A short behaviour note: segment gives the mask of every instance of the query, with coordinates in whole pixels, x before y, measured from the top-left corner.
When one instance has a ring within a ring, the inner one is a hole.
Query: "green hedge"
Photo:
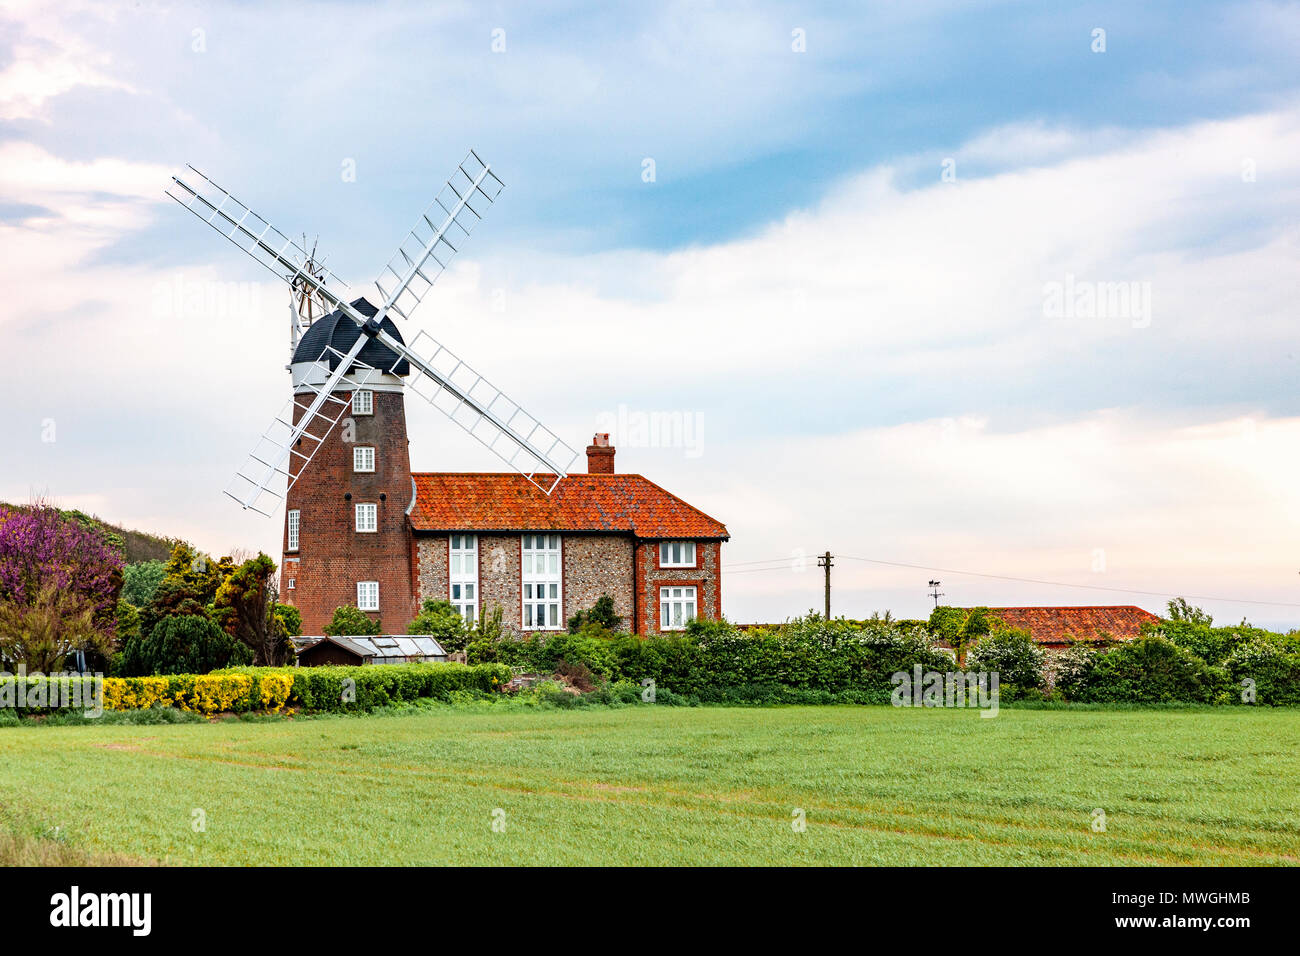
[[[70,676],[66,677],[47,677],[42,675],[16,676],[7,674],[0,677],[0,712],[23,713],[63,713],[78,712],[91,709],[96,698],[97,689],[93,677]],[[78,704],[71,704],[75,700],[80,700]]]
[[[342,667],[300,667],[291,669],[294,679],[290,704],[314,711],[363,711],[382,706],[424,698],[447,701],[457,694],[486,694],[494,692],[511,677],[510,669],[500,664],[467,665],[451,663],[427,663],[421,664]],[[350,680],[352,700],[345,700],[345,688]]]
[[[1232,703],[1233,699],[1231,677],[1225,669],[1208,665],[1191,651],[1153,633],[1116,645],[1104,652],[1081,656],[1079,665],[1066,679],[1058,681],[1057,689],[1067,700],[1100,703]]]
[[[949,671],[955,667],[951,656],[933,647],[924,629],[870,623],[846,625],[818,621],[795,622],[782,628],[742,632],[724,622],[695,622],[682,634],[641,637],[589,628],[576,634],[536,634],[526,638],[473,642],[467,647],[471,661],[502,663],[544,673],[554,672],[560,664],[585,666],[598,677],[638,684],[647,677],[659,687],[704,700],[716,699],[726,687],[781,687],[835,694],[855,693],[858,699],[888,699],[892,674],[919,665],[925,670]]]

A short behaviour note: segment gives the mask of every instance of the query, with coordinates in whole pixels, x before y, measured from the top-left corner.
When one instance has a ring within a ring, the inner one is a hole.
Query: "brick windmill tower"
[[[391,317],[408,318],[503,189],[503,183],[472,149],[417,221],[375,281],[380,306],[335,292],[344,283],[297,243],[192,166],[183,178],[174,175],[167,194],[284,280],[294,289],[291,370],[293,395],[262,436],[225,491],[244,508],[269,516],[286,507],[281,597],[301,607],[305,634],[320,633],[336,607],[350,603],[383,620],[388,631],[401,631],[415,611],[408,509],[414,504],[403,396],[408,389],[426,399],[547,495],[565,478],[579,454],[451,351],[421,330],[408,345]]]
[[[410,363],[373,337],[364,341],[353,365],[334,385],[326,409],[297,441],[311,443],[310,435],[327,435],[309,461],[291,455],[281,570],[281,600],[299,607],[305,634],[320,634],[338,606],[352,604],[385,623],[388,631],[401,632],[418,609],[412,582],[410,535],[407,519],[413,494],[404,403],[404,378],[410,375]],[[362,335],[362,331],[339,310],[311,322],[295,347],[290,369],[295,395],[295,425],[301,423],[311,400]],[[350,303],[361,314],[373,319],[378,310],[363,297]],[[387,317],[380,323],[385,332],[402,342],[396,325]],[[342,414],[337,429],[329,419],[333,411]]]

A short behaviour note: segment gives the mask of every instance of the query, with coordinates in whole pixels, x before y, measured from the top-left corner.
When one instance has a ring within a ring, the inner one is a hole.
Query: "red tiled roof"
[[[1129,640],[1140,636],[1142,623],[1158,623],[1162,620],[1158,616],[1136,606],[1062,606],[1058,607],[992,607],[987,609],[1009,626],[1027,630],[1035,641],[1045,644],[1068,644],[1070,636],[1078,640],[1094,640],[1103,632],[1118,640]]]
[[[562,480],[549,497],[520,474],[508,473],[414,473],[417,501],[410,517],[415,531],[591,531],[634,534],[644,538],[682,537],[729,539],[727,527],[638,474],[572,474]]]

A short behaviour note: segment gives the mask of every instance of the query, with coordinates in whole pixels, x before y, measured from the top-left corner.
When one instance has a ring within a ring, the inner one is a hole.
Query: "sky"
[[[1300,3],[716,3],[58,4],[0,1],[0,325],[5,361],[0,501],[47,499],[135,528],[188,538],[214,554],[279,548],[281,521],[243,511],[220,492],[287,397],[287,287],[163,195],[172,175],[192,163],[289,235],[318,237],[331,269],[363,294],[414,220],[472,146],[507,187],[403,331],[429,330],[579,450],[597,430],[613,432],[618,470],[640,472],[727,524],[723,610],[732,621],[778,621],[823,604],[823,576],[813,556],[831,551],[833,614],[925,616],[931,578],[952,605],[1135,604],[1156,611],[1181,594],[1225,622],[1300,627],[1297,257],[1300,238]],[[407,418],[415,470],[500,470],[476,442],[411,396]]]

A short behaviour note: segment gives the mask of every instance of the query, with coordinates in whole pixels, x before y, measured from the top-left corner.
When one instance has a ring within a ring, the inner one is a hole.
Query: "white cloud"
[[[15,2],[7,0],[0,14],[16,39],[9,64],[0,73],[0,120],[47,120],[47,105],[50,100],[81,87],[114,89],[133,93],[133,87],[114,75],[111,54],[65,28],[66,21],[73,17],[94,23],[113,18],[112,10],[101,6],[59,3],[57,11],[44,2]]]

